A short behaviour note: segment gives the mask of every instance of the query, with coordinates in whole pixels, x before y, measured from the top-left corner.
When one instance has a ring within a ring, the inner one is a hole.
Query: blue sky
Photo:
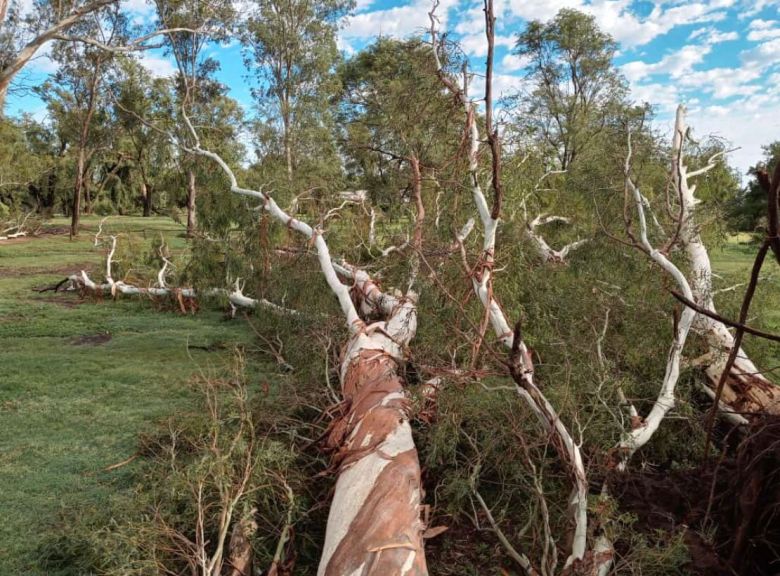
[[[710,134],[725,138],[740,149],[730,154],[731,163],[744,171],[761,157],[761,145],[780,138],[780,97],[776,94],[780,81],[780,0],[495,0],[498,19],[495,86],[498,93],[510,93],[522,85],[522,61],[511,54],[514,38],[529,19],[549,20],[563,7],[576,8],[594,15],[599,25],[619,42],[620,50],[615,62],[629,80],[634,100],[650,102],[656,107],[658,128],[669,131],[671,118],[678,101],[688,105],[689,121],[698,137]],[[357,0],[357,8],[340,32],[339,46],[347,56],[370,42],[378,35],[403,38],[422,33],[427,26],[431,0]],[[438,10],[442,29],[460,40],[475,69],[484,67],[485,48],[481,0],[442,0]],[[221,80],[230,87],[231,94],[250,110],[252,105],[239,45],[213,49],[213,54],[222,62]],[[30,95],[21,93],[9,97],[7,112],[29,111],[39,117],[45,114],[42,104]],[[37,59],[16,85],[39,83],[53,66],[45,55]],[[156,75],[170,75],[174,67],[159,53],[145,54],[142,62]],[[152,17],[152,9],[142,0],[126,0],[125,6],[140,22]]]

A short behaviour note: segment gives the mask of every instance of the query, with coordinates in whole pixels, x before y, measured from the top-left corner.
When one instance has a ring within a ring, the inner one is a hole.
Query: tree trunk
[[[284,142],[286,165],[288,183],[292,181],[293,171],[292,146],[290,140],[291,139],[290,135],[289,118],[285,115],[284,122],[284,134],[283,138]]]
[[[91,190],[88,178],[83,178],[82,182],[82,186],[84,191],[84,198],[85,200],[84,213],[89,216],[92,212],[92,205]]]
[[[421,518],[421,472],[409,422],[410,402],[398,371],[399,364],[404,358],[403,346],[416,331],[416,310],[413,298],[397,299],[384,295],[368,280],[361,284],[376,303],[385,302],[383,307],[390,316],[380,329],[365,328],[353,336],[347,347],[342,365],[342,391],[346,412],[332,427],[328,442],[336,451],[336,459],[340,468],[327,525],[324,547],[318,572],[318,576],[340,576],[353,574],[422,576],[427,574],[422,535],[425,527]]]
[[[79,150],[77,164],[77,169],[72,206],[70,237],[72,238],[78,236],[81,205],[81,196],[83,185],[83,181],[85,161],[85,151],[83,146],[79,146]]]
[[[191,237],[195,232],[197,227],[196,204],[196,192],[195,173],[191,168],[188,172],[188,186],[187,209],[187,235]]]
[[[143,198],[143,217],[150,217],[152,209],[153,203],[152,199],[153,191],[153,187],[146,184],[146,182],[142,182],[141,187]]]
[[[696,173],[688,174],[683,155],[684,139],[687,132],[684,106],[679,106],[677,112],[673,145],[673,182],[678,188],[683,205],[682,224],[680,230],[680,239],[690,267],[690,283],[694,301],[701,306],[716,313],[712,293],[712,269],[710,259],[695,222],[695,208],[699,201],[694,196],[695,187],[689,185],[688,178]],[[744,351],[740,349],[737,359],[725,383],[721,398],[721,402],[737,413],[750,414],[760,414],[765,413],[780,414],[780,389],[761,373]],[[709,349],[704,366],[711,390],[707,393],[713,396],[726,364],[728,355],[734,344],[733,336],[724,324],[698,313],[693,329],[703,334]],[[712,164],[697,173],[704,173]]]

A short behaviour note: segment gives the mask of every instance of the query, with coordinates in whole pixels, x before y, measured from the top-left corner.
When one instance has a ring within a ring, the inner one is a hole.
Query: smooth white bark
[[[708,252],[701,237],[695,218],[696,206],[701,203],[695,196],[695,186],[689,182],[691,178],[704,174],[716,166],[715,159],[724,152],[713,155],[704,167],[689,173],[685,162],[684,146],[688,128],[685,119],[686,108],[681,104],[677,109],[672,147],[672,181],[681,202],[680,244],[684,250],[690,269],[689,273],[692,296],[685,295],[709,311],[716,312],[712,284],[713,272]],[[773,385],[761,372],[741,347],[729,378],[740,382],[747,389],[757,386],[765,388],[753,395],[748,392],[749,401],[744,408],[748,411],[761,411],[765,409],[776,413],[780,412],[780,394],[772,394]],[[734,344],[734,337],[724,324],[700,313],[696,318],[694,329],[703,335],[709,347],[711,361],[705,367],[706,376],[713,385],[717,384],[725,368],[728,355]],[[723,398],[725,406],[738,399],[728,382]]]

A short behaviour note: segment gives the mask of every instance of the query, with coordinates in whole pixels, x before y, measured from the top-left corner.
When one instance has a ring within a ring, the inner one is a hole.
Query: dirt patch
[[[42,302],[60,305],[69,308],[74,308],[84,303],[84,299],[78,297],[78,295],[74,293],[70,293],[69,295],[63,294],[59,296],[55,296],[39,297],[34,299],[35,302]]]
[[[649,535],[660,529],[666,532],[682,531],[691,556],[691,572],[703,576],[776,576],[780,570],[780,417],[772,416],[753,423],[745,437],[732,452],[695,469],[658,472],[640,472],[617,475],[610,479],[610,491],[619,501],[621,510],[631,512],[637,516],[636,528]]]
[[[97,346],[103,344],[110,341],[112,337],[110,333],[100,333],[102,334],[86,335],[71,338],[71,345],[82,345]]]

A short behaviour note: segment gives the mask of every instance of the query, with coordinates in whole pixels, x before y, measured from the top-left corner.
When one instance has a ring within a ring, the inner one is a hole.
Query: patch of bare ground
[[[70,342],[73,345],[81,345],[96,346],[104,344],[108,342],[112,339],[112,335],[107,332],[105,333],[101,333],[89,335],[84,335],[72,338]]]
[[[667,533],[682,531],[691,557],[691,573],[701,576],[776,576],[780,571],[780,417],[772,416],[753,423],[744,438],[735,448],[697,468],[684,470],[642,471],[614,475],[610,480],[610,492],[618,499],[621,510],[633,513],[638,518],[634,527],[651,537],[660,530]]]

